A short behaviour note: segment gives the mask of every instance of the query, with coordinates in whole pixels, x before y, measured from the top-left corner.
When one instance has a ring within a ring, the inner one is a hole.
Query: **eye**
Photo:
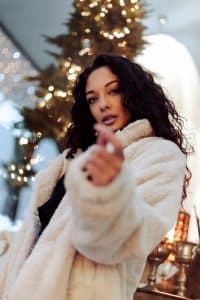
[[[90,105],[94,103],[95,103],[95,102],[97,99],[97,97],[91,97],[87,99],[88,104]]]
[[[116,88],[111,89],[109,92],[110,95],[116,95],[120,94],[120,90],[117,86]]]

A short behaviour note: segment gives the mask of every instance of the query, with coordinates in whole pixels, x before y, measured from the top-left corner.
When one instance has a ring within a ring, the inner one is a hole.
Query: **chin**
[[[114,132],[115,132],[122,129],[124,126],[118,126],[120,125],[116,126],[118,125],[114,125],[109,128]]]
[[[115,123],[111,125],[104,125],[111,130],[113,132],[115,132],[124,128],[128,123],[122,124],[115,124]]]
[[[113,126],[113,129],[110,129],[114,132],[120,130],[121,130],[129,124],[129,122],[126,122],[126,123],[118,125],[117,127],[117,125]]]

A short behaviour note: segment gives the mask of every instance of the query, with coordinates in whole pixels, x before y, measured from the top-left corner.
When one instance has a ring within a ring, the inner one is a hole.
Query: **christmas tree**
[[[145,43],[142,36],[144,29],[142,21],[146,14],[142,1],[138,0],[75,0],[73,3],[74,10],[69,21],[64,24],[67,28],[67,34],[59,35],[55,37],[45,37],[48,43],[55,45],[60,49],[59,53],[49,52],[49,54],[55,57],[58,62],[57,66],[49,66],[35,77],[29,78],[29,80],[36,80],[39,82],[36,94],[38,97],[38,103],[34,111],[25,107],[23,114],[25,121],[26,127],[33,132],[41,132],[42,137],[52,137],[56,142],[61,152],[65,143],[65,138],[68,126],[70,122],[70,113],[73,102],[72,95],[72,88],[77,76],[84,67],[88,65],[95,56],[102,53],[111,53],[125,56],[131,59],[139,53],[143,48]]]
[[[32,169],[32,155],[39,141],[43,138],[48,137],[55,140],[60,151],[64,149],[67,129],[70,123],[70,114],[73,103],[72,94],[72,89],[78,75],[84,67],[88,65],[96,55],[103,53],[111,53],[125,56],[131,59],[139,53],[143,48],[145,43],[143,39],[143,35],[144,27],[141,20],[147,15],[141,0],[74,0],[73,5],[74,11],[71,15],[69,21],[65,24],[67,33],[53,37],[45,36],[47,42],[57,46],[60,52],[56,53],[47,51],[57,60],[57,65],[50,65],[36,76],[26,78],[30,81],[37,81],[36,96],[39,98],[35,109],[25,108],[21,111],[24,118],[23,126],[31,133],[33,138],[29,141],[19,154],[18,144],[20,144],[18,138],[16,141],[16,147],[13,161],[4,167],[12,180],[6,182],[10,188],[12,196],[6,205],[6,213],[14,220],[17,207],[17,202],[20,189],[29,181],[28,177],[33,174]]]
[[[5,180],[8,191],[8,195],[6,200],[6,204],[3,210],[3,214],[8,215],[14,221],[17,211],[18,202],[20,191],[25,185],[29,184],[30,180],[34,180],[34,172],[31,166],[36,162],[32,157],[34,149],[36,149],[40,138],[40,134],[35,135],[27,131],[24,125],[23,121],[14,124],[13,132],[14,138],[14,148],[12,158],[10,162],[6,164],[2,164],[6,173]]]

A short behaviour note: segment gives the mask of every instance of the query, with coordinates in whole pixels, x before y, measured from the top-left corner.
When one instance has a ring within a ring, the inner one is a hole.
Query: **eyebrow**
[[[113,83],[118,82],[120,81],[118,80],[114,80],[112,81],[111,81],[105,84],[104,87],[107,87]],[[94,91],[92,90],[90,90],[86,92],[86,96],[87,95],[91,93],[94,93]]]

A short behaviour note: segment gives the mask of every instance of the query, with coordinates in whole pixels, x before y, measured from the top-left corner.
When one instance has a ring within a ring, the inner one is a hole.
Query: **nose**
[[[106,96],[102,95],[101,96],[99,100],[99,107],[101,112],[103,112],[109,109],[110,107],[109,101],[108,100]]]

